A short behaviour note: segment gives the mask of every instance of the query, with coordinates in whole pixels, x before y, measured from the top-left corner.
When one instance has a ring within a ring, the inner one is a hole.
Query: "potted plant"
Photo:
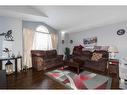
[[[65,52],[65,60],[69,60],[70,58],[70,48],[66,47],[65,50],[64,54]]]

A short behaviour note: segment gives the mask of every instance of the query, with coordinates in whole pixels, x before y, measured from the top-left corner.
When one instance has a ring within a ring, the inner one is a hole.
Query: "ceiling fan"
[[[14,41],[13,38],[12,34],[12,30],[9,30],[5,33],[1,33],[0,36],[4,36],[6,41]]]

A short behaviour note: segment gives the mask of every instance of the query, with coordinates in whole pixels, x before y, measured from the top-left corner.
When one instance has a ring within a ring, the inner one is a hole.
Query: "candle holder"
[[[9,60],[7,60],[7,63],[5,64],[6,72],[7,76],[8,75],[13,73],[13,65],[11,61]]]

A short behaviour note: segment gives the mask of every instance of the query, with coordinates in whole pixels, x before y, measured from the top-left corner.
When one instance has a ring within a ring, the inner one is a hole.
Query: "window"
[[[40,26],[36,28],[34,39],[33,45],[33,49],[36,50],[51,50],[52,48],[51,34],[49,33],[48,29],[44,26]]]
[[[47,33],[48,34],[49,33],[48,29],[44,26],[38,26],[36,29],[37,32]]]

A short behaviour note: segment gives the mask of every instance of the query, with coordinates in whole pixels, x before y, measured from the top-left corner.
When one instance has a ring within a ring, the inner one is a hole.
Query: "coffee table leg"
[[[79,74],[79,68],[78,66],[77,70],[78,76]]]
[[[62,65],[62,66],[64,70],[64,66],[66,65]]]

